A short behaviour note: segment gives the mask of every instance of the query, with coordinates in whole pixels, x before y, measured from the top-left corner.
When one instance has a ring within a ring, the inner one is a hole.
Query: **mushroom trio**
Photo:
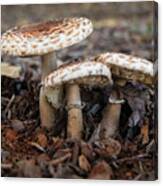
[[[12,56],[26,57],[27,56],[41,56],[42,76],[42,86],[40,90],[40,97],[39,102],[41,126],[51,130],[57,117],[56,114],[57,109],[62,105],[63,95],[63,88],[65,89],[66,95],[66,108],[68,113],[67,136],[71,138],[82,138],[83,127],[82,104],[80,96],[80,86],[82,85],[92,87],[96,86],[101,87],[108,86],[113,87],[111,95],[108,101],[108,104],[104,110],[103,118],[100,124],[100,134],[101,138],[113,137],[118,126],[121,109],[121,104],[123,101],[120,97],[118,91],[114,86],[119,80],[123,80],[124,84],[127,80],[143,83],[150,86],[154,81],[154,68],[153,63],[145,59],[124,54],[111,52],[104,53],[97,56],[91,57],[82,61],[75,62],[73,61],[59,67],[56,59],[55,51],[71,46],[80,42],[88,37],[93,32],[93,24],[88,18],[67,18],[59,20],[44,22],[43,23],[31,24],[13,28],[7,31],[2,35],[1,44],[2,53]]]

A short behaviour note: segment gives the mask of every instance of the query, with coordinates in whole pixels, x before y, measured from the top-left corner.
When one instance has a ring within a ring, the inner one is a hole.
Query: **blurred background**
[[[154,40],[153,36],[154,32],[153,27],[153,11],[154,9],[153,2],[126,2],[120,3],[115,2],[111,3],[79,3],[75,4],[71,3],[67,4],[47,4],[35,5],[2,5],[2,33],[8,29],[17,25],[21,25],[29,23],[51,20],[58,18],[71,17],[77,16],[78,17],[83,16],[88,18],[92,20],[94,25],[95,30],[91,36],[86,40],[77,45],[75,45],[59,52],[58,51],[58,56],[63,60],[91,55],[97,54],[102,52],[109,51],[122,52],[137,55],[149,59],[153,60],[153,50]]]

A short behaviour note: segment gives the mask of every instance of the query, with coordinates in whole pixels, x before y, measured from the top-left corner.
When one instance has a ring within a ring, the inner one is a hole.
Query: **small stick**
[[[8,109],[9,109],[15,98],[15,95],[13,94],[8,103],[5,109],[5,113],[6,113]]]
[[[45,152],[45,149],[37,143],[35,142],[29,142],[30,145],[34,147],[43,152]]]
[[[51,165],[55,166],[60,163],[64,162],[66,159],[71,158],[72,154],[71,153],[67,153],[67,154],[59,158],[55,159],[50,162]]]
[[[140,154],[135,156],[122,158],[120,159],[114,160],[118,163],[122,163],[126,161],[130,161],[137,160],[141,158],[149,157],[149,155],[145,153],[144,154]]]

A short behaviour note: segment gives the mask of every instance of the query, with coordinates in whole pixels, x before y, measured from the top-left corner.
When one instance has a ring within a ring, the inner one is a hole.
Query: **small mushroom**
[[[93,31],[93,27],[91,21],[86,18],[64,18],[66,19],[45,22],[41,23],[25,25],[19,27],[15,27],[5,32],[2,36],[2,52],[8,55],[24,57],[29,56],[41,56],[42,62],[42,80],[51,72],[57,68],[56,56],[54,51],[60,50],[61,49],[72,45],[78,43],[86,38]],[[40,109],[41,125],[49,129],[52,127],[55,119],[55,109],[57,109],[61,100],[62,94],[62,87],[54,90],[49,88],[47,89],[41,88],[40,93]],[[48,103],[52,100],[45,96],[48,95],[46,94],[55,96],[55,103],[53,99],[53,107]]]
[[[95,61],[102,62],[102,64],[104,64],[108,66],[111,71],[113,76],[114,76],[120,80],[126,80],[124,81],[130,80],[143,83],[151,86],[154,80],[154,76],[155,72],[154,71],[154,67],[153,63],[145,59],[140,58],[129,55],[118,53],[110,53],[108,52],[95,57]],[[121,99],[116,88],[113,88],[113,90],[109,99],[109,102],[105,109],[104,108],[103,118],[100,124],[100,129],[99,134],[101,138],[105,138],[112,137],[114,136],[119,124],[119,120],[121,109],[121,104],[125,101]]]
[[[79,140],[82,136],[83,125],[82,116],[82,106],[81,102],[79,85],[96,86],[100,86],[102,87],[108,84],[112,84],[111,74],[109,68],[103,64],[98,62],[86,61],[82,62],[73,62],[69,64],[67,64],[61,67],[46,77],[44,82],[43,83],[45,87],[52,87],[55,89],[60,86],[64,84],[66,89],[67,106],[68,114],[67,136],[73,138],[79,138]]]

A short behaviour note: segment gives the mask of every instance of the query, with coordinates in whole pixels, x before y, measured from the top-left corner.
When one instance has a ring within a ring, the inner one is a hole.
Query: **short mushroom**
[[[121,79],[125,79],[139,82],[149,85],[153,84],[154,78],[154,66],[152,62],[148,60],[130,55],[122,54],[123,53],[106,52],[108,53],[101,54],[96,57],[95,56],[95,61],[99,61],[107,65],[110,69],[113,75],[113,76],[117,77]]]
[[[46,87],[52,87],[55,89],[60,86],[64,84],[66,89],[67,106],[68,114],[67,136],[71,138],[79,138],[79,140],[82,136],[83,123],[82,120],[82,106],[81,102],[79,85],[97,86],[101,86],[102,87],[109,84],[111,85],[112,83],[111,74],[109,68],[103,64],[98,62],[86,61],[82,62],[73,62],[69,64],[67,64],[62,67],[61,67],[46,77],[44,83],[43,81],[43,85]]]
[[[64,18],[66,19],[45,22],[41,23],[31,24],[13,28],[5,32],[2,36],[2,52],[8,55],[24,57],[29,56],[41,56],[42,62],[42,80],[51,72],[57,68],[57,64],[55,52],[53,52],[72,45],[78,43],[83,40],[89,35],[90,35],[93,30],[92,24],[90,20],[86,18]],[[49,88],[47,89],[41,88],[40,93],[40,111],[41,125],[49,129],[52,127],[55,119],[55,111],[59,106],[60,101],[62,93],[62,87],[54,90]],[[51,105],[47,99],[46,94],[53,94],[53,97],[55,97],[55,103],[53,99],[53,109]]]
[[[108,66],[112,73],[112,75],[119,79],[131,80],[134,81],[143,83],[147,85],[152,85],[152,84],[154,80],[154,67],[153,63],[145,59],[140,58],[129,55],[118,53],[112,53],[108,52],[95,57],[95,61],[102,62],[102,64],[104,64]],[[99,134],[101,138],[104,138],[113,137],[118,127],[119,120],[121,109],[121,105],[123,101],[118,94],[118,91],[114,87],[110,97],[108,102],[109,102],[106,107],[103,114],[103,118],[100,124],[100,129]]]

